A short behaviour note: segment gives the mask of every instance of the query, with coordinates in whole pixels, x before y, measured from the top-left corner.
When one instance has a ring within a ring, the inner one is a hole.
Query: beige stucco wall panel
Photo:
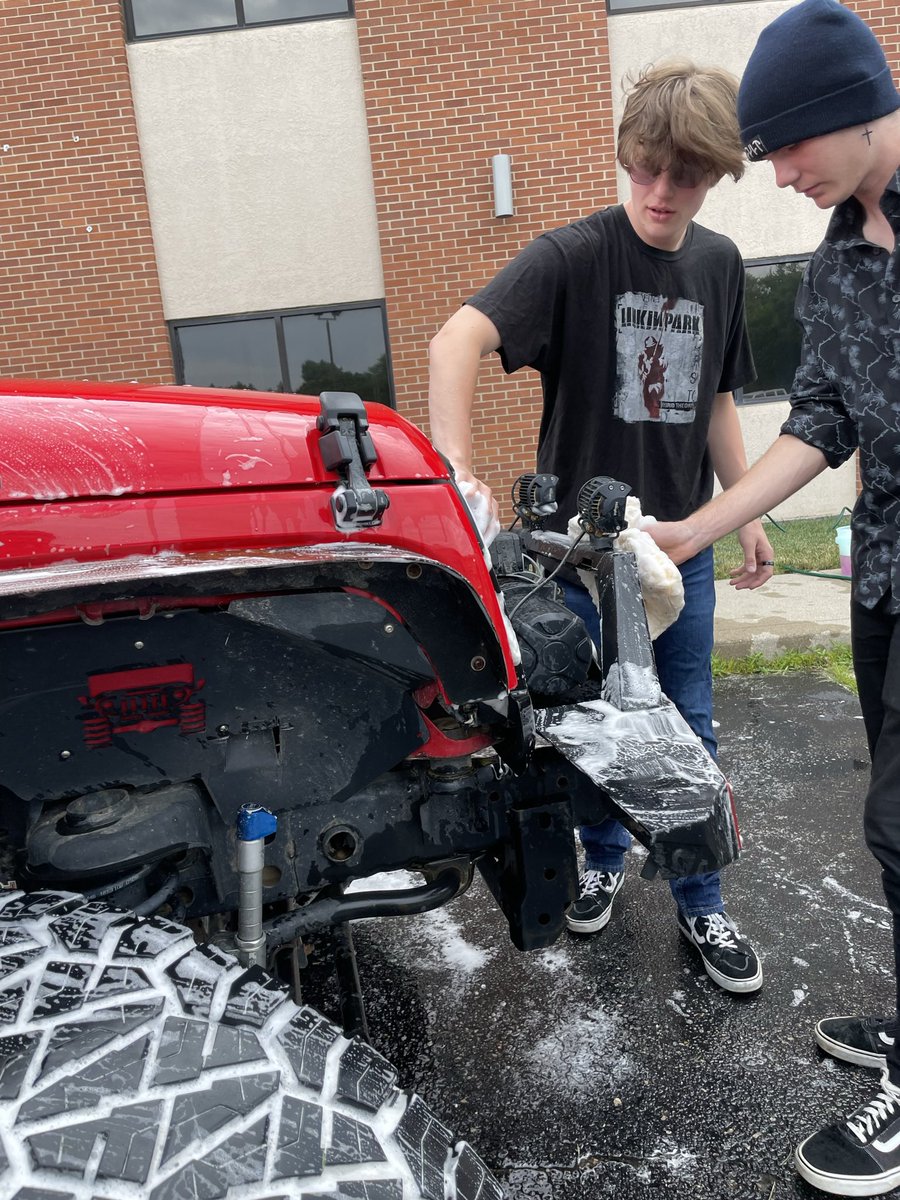
[[[836,515],[844,508],[852,508],[856,498],[856,455],[837,469],[826,469],[814,480],[781,505],[771,511],[771,515],[778,520]],[[779,435],[780,428],[790,411],[789,401],[785,400],[739,406],[739,411],[748,462],[752,465],[765,451]]]
[[[355,20],[333,20],[150,41],[129,45],[129,62],[165,312],[168,319],[364,300],[384,295]]]

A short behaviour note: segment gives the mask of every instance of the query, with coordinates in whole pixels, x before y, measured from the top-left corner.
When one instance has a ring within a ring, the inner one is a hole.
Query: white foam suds
[[[497,954],[495,949],[488,950],[474,945],[467,941],[462,934],[460,925],[443,908],[428,913],[421,926],[432,947],[444,964],[454,970],[465,975],[472,975],[483,968]]]
[[[825,876],[822,881],[824,886],[856,904],[887,914],[889,911],[885,905],[872,902],[865,899],[852,892],[841,884],[835,879],[829,876]]]
[[[537,731],[593,782],[603,787],[616,802],[628,806],[630,797],[639,797],[645,789],[653,787],[655,800],[653,822],[658,827],[693,822],[724,789],[724,777],[675,707],[666,698],[658,707],[626,712],[602,699],[582,702],[565,709],[549,709],[537,714]]]
[[[568,1017],[552,1023],[550,1029],[524,1054],[524,1062],[530,1077],[547,1081],[563,1094],[593,1095],[602,1081],[617,1082],[632,1073],[633,1065],[630,1056],[624,1052],[626,1041],[620,1017],[600,1009],[590,1016]]]
[[[425,881],[422,875],[405,870],[399,870],[390,872],[380,872],[367,877],[355,879],[345,887],[345,893],[362,892],[388,892],[406,890],[421,886]]]
[[[696,1154],[676,1145],[667,1138],[650,1156],[653,1161],[661,1163],[671,1175],[684,1176],[689,1175],[693,1170],[698,1158]]]
[[[572,970],[570,962],[565,952],[561,949],[555,947],[533,952],[528,956],[528,962],[538,966],[550,973],[561,973],[570,974]]]

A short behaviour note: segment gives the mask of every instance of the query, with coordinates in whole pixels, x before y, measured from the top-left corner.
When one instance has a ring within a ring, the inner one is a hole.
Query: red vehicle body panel
[[[329,501],[340,477],[325,469],[318,448],[319,399],[294,395],[186,387],[144,387],[133,384],[0,380],[0,573],[167,554],[195,554],[341,544],[389,546],[433,559],[468,579],[498,631],[507,662],[510,687],[517,679],[497,594],[469,513],[444,463],[423,433],[393,410],[374,404],[365,406],[378,459],[368,472],[369,483],[388,492],[391,502],[380,525],[348,533],[336,529]]]

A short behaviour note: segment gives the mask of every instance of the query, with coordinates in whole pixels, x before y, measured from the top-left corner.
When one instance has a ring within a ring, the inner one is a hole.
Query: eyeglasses
[[[679,164],[665,169],[672,184],[678,189],[695,189],[708,180],[709,174],[700,167],[692,165]],[[654,172],[638,167],[627,168],[627,173],[632,181],[641,186],[649,186],[655,183],[663,171]]]

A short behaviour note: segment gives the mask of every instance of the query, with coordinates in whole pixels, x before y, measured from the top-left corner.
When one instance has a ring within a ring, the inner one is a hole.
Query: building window
[[[800,362],[801,330],[794,317],[794,303],[808,256],[793,256],[775,260],[757,261],[746,263],[746,310],[748,327],[757,374],[756,382],[745,390],[741,399],[745,402],[788,398],[794,377]]]
[[[364,400],[394,405],[384,308],[380,303],[338,305],[327,309],[285,311],[170,323],[178,382],[192,385],[317,395],[328,390],[355,392]]]
[[[282,23],[327,17],[352,15],[352,0],[125,0],[126,29],[130,40],[251,27],[267,24]]]
[[[607,9],[610,14],[658,9],[662,8],[696,6],[702,4],[707,5],[711,3],[727,3],[736,2],[736,0],[607,0]]]

